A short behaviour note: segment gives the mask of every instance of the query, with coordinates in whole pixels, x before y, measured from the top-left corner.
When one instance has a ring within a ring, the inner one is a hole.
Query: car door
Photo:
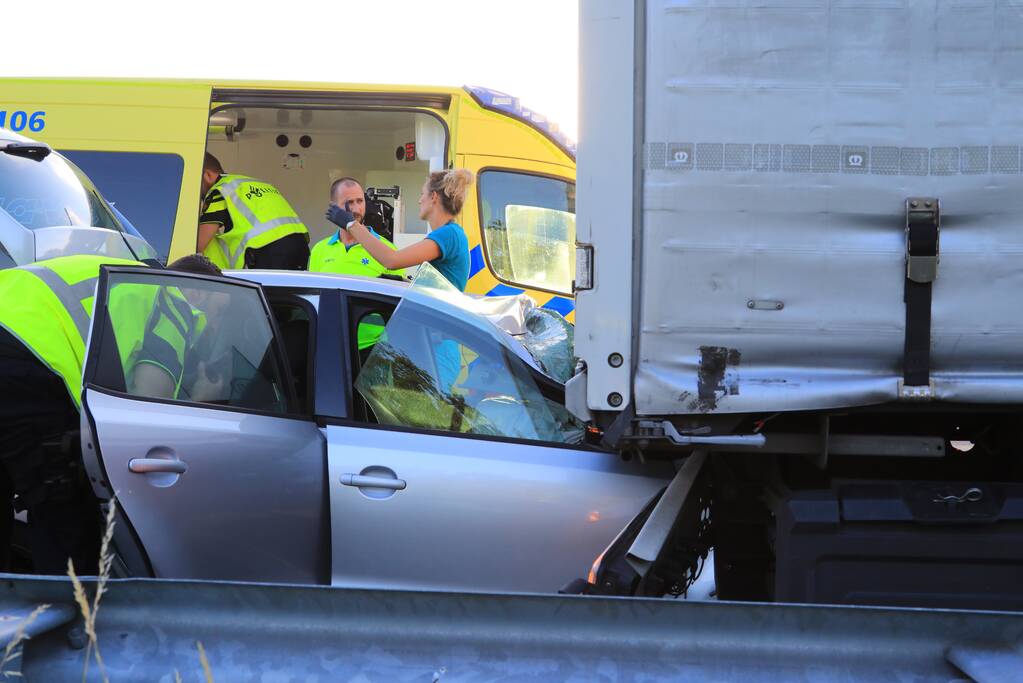
[[[664,485],[671,472],[648,470],[617,455],[567,443],[580,429],[557,402],[544,395],[543,381],[485,320],[470,319],[439,300],[416,299],[410,292],[387,322],[386,333],[359,371],[356,400],[364,399],[370,423],[344,422],[327,426],[333,569],[332,580],[337,585],[431,589],[553,592],[584,574],[611,539]],[[365,319],[374,314],[372,306],[351,304],[352,316]]]
[[[325,583],[329,564],[324,491],[324,435],[310,418],[293,414],[294,396],[282,358],[277,330],[259,286],[243,281],[129,267],[106,267],[101,274],[87,356],[83,402],[83,453],[97,492],[116,495],[122,512],[155,576],[182,579],[219,579]],[[151,336],[168,323],[185,330],[186,345],[181,349]]]

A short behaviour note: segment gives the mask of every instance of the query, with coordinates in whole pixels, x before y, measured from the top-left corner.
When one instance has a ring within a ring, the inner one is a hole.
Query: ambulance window
[[[500,279],[519,286],[569,294],[574,276],[575,210],[575,183],[556,178],[509,171],[481,171],[479,179],[479,200],[487,258],[496,276]]]
[[[106,199],[116,207],[157,251],[164,259],[169,252],[179,199],[184,163],[182,158],[175,154],[84,151],[62,151],[61,153],[77,165],[89,176]]]

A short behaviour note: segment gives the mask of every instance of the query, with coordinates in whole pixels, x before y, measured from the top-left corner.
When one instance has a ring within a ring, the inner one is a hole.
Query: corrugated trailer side
[[[1015,2],[929,2],[906,0],[860,3],[842,0],[693,2],[614,0],[581,4],[581,114],[579,156],[579,241],[592,255],[592,270],[583,270],[577,320],[579,355],[587,362],[587,408],[615,413],[632,405],[638,415],[728,414],[812,410],[924,399],[943,402],[1016,403],[1023,401],[1023,271],[1017,266],[1023,248],[1020,146],[1023,134],[1023,11]],[[912,249],[916,268],[910,276],[927,301],[907,306],[907,257]],[[921,227],[921,238],[911,247],[907,227]]]

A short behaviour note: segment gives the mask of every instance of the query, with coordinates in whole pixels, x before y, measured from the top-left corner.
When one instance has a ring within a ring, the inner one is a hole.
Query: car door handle
[[[382,488],[398,491],[403,490],[407,487],[405,480],[395,478],[359,475],[355,474],[341,474],[341,484],[346,486]]]
[[[129,461],[128,466],[129,471],[136,473],[163,473],[184,474],[187,470],[187,464],[179,460],[172,460],[160,458],[134,458]]]

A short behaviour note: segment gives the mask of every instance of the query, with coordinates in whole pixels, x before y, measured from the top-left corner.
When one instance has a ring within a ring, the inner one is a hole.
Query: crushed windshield
[[[548,381],[525,360],[528,356],[513,340],[486,319],[466,308],[471,299],[454,288],[437,270],[424,263],[413,284],[396,309],[362,369],[355,386],[381,424],[573,444],[582,440],[582,428],[559,402],[545,396],[540,386]]]
[[[24,227],[33,230],[49,227],[75,226],[104,228],[123,232],[123,227],[89,179],[76,167],[58,154],[52,153],[42,157],[18,154],[0,154],[0,208]],[[5,146],[8,142],[0,140],[0,146]]]
[[[547,374],[562,383],[567,382],[574,374],[577,359],[574,354],[574,327],[560,313],[543,308],[534,307],[527,313],[524,323],[524,331],[519,340]]]

